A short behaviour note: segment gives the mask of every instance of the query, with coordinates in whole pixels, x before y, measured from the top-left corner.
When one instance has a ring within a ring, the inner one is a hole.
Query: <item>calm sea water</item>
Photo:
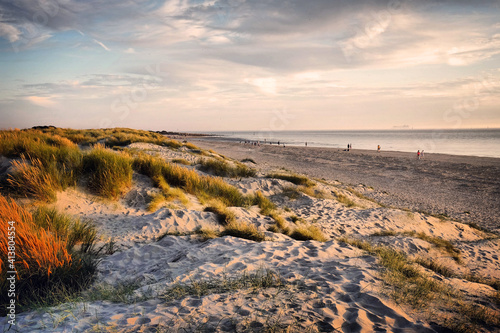
[[[236,132],[214,132],[209,134],[217,135],[219,139],[235,141],[248,140],[264,142],[278,142],[295,146],[304,146],[307,141],[307,146],[316,147],[347,148],[347,144],[352,144],[352,149],[376,149],[379,144],[382,150],[412,152],[419,150],[424,150],[429,153],[441,153],[448,154],[493,157],[500,158],[500,129],[456,129],[451,130],[356,130],[334,131],[286,131],[266,132],[252,131]]]

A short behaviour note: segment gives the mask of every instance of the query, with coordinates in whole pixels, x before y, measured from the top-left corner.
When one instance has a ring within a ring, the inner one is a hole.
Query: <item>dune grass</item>
[[[178,283],[167,289],[159,297],[168,302],[181,299],[187,296],[196,296],[200,297],[212,294],[220,294],[233,292],[244,289],[248,289],[259,290],[269,288],[280,288],[284,286],[284,281],[278,273],[268,269],[260,269],[253,272],[245,272],[233,277],[225,275],[221,278],[194,280],[184,284]]]
[[[311,187],[316,185],[316,183],[305,176],[291,173],[292,174],[280,173],[271,173],[266,175],[266,178],[270,178],[279,179],[285,180],[291,182],[296,185],[302,185],[307,187]]]
[[[159,158],[143,154],[133,159],[133,168],[138,172],[146,175],[155,181],[155,179],[164,179],[166,183],[172,186],[178,187],[189,193],[196,195],[203,200],[214,198],[218,199],[228,206],[242,206],[245,201],[244,196],[234,187],[228,184],[222,179],[217,177],[203,176],[199,175],[194,171],[178,165],[167,162]]]
[[[251,240],[258,242],[265,241],[265,235],[257,229],[255,225],[245,222],[239,221],[232,221],[225,226],[225,230],[223,231],[223,235],[227,235]]]
[[[256,175],[256,170],[248,167],[244,164],[235,162],[234,165],[222,159],[206,158],[200,158],[197,162],[199,165],[199,169],[205,172],[210,173],[216,176],[225,177],[235,178],[242,177],[252,177]]]
[[[7,231],[9,226],[15,226],[15,244],[16,260],[14,264],[17,272],[16,291],[18,310],[23,311],[27,309],[43,305],[56,304],[65,300],[68,294],[75,293],[83,289],[91,283],[97,266],[97,254],[93,246],[95,239],[95,230],[92,226],[83,224],[62,215],[51,209],[41,208],[33,215],[22,207],[0,195],[0,232],[2,239],[8,239]],[[11,269],[8,259],[9,248],[6,242],[0,242],[0,305],[0,314],[5,316],[8,292],[7,271]]]
[[[356,205],[356,203],[351,199],[345,195],[340,193],[335,193],[336,195],[337,201],[343,204],[347,207],[355,207]]]
[[[442,326],[455,332],[471,332],[496,329],[500,328],[500,320],[499,311],[469,299],[460,292],[449,285],[432,278],[420,270],[416,264],[420,264],[433,270],[438,273],[442,272],[446,276],[455,276],[447,269],[438,268],[435,263],[431,264],[425,260],[419,259],[415,262],[411,260],[402,252],[383,246],[377,246],[363,240],[343,237],[338,240],[366,251],[379,258],[379,262],[385,269],[382,273],[383,282],[390,288],[389,293],[395,301],[405,304],[421,310],[432,309],[430,314],[432,321],[436,322]]]
[[[250,201],[252,205],[257,205],[260,209],[260,213],[264,215],[268,215],[274,211],[276,210],[276,205],[269,199],[263,195],[261,191],[256,191],[253,195],[249,197],[249,201]]]
[[[408,237],[418,238],[432,244],[438,248],[442,249],[450,255],[457,263],[461,262],[460,254],[460,250],[455,247],[451,242],[442,238],[428,235],[422,232],[418,233],[414,231],[410,231],[398,232],[391,230],[384,230],[386,231],[377,232],[371,235],[374,236],[395,236],[400,235]]]
[[[54,199],[56,191],[75,185],[79,176],[82,155],[77,146],[67,139],[59,136],[50,136],[39,131],[12,131],[0,131],[0,155],[11,158],[20,159],[13,162],[15,172],[9,175],[4,184],[8,189],[10,193],[29,196],[42,201],[50,201]]]
[[[209,201],[208,206],[204,208],[204,211],[215,213],[217,216],[219,223],[223,225],[224,226],[226,226],[231,223],[236,222],[236,217],[235,213],[228,209],[228,208],[224,203],[219,200],[215,199],[213,199]]]
[[[326,242],[327,240],[322,231],[317,226],[309,224],[302,224],[298,226],[297,226],[290,232],[289,236],[297,240],[301,240],[303,241],[310,240],[314,240],[322,242]]]
[[[191,162],[185,159],[181,158],[176,158],[178,159],[174,159],[173,158],[172,163],[175,163],[189,166],[189,165],[193,164]]]
[[[82,165],[82,172],[89,177],[87,187],[96,194],[111,199],[117,199],[131,185],[132,179],[132,171],[131,158],[126,154],[112,151],[101,145],[95,145],[91,151],[83,156]]]

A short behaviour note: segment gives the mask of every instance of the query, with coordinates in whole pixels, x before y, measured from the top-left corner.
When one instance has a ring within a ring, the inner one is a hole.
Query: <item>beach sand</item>
[[[258,147],[232,142],[198,139],[193,142],[206,149],[211,149],[236,159],[252,158],[262,170],[268,170],[283,168],[314,177],[340,181],[344,184],[351,185],[364,194],[386,205],[423,211],[435,214],[443,214],[457,220],[476,224],[489,230],[500,232],[500,159],[494,158],[425,153],[424,157],[418,161],[416,153],[368,150],[353,149],[348,152],[342,149],[324,148],[265,145]]]
[[[434,192],[431,179],[418,195],[403,196],[413,177],[420,179],[424,175],[435,180],[446,165],[455,165],[445,179],[446,186],[457,183],[460,165],[472,175],[474,168],[499,169],[496,160],[484,160],[493,165],[487,166],[478,162],[466,164],[467,158],[427,155],[423,161],[414,161],[410,155],[401,153],[343,152],[335,150],[267,147],[253,148],[244,145],[198,141],[199,145],[238,159],[249,157],[257,161],[257,177],[225,180],[246,194],[260,191],[274,201],[290,227],[294,228],[303,223],[315,224],[327,237],[327,242],[295,240],[284,234],[267,231],[275,222],[271,217],[260,214],[257,207],[232,207],[239,221],[253,224],[266,235],[266,241],[260,243],[230,236],[225,236],[204,241],[192,233],[199,228],[221,229],[215,214],[203,211],[203,205],[191,195],[189,205],[173,202],[153,212],[146,209],[149,196],[157,191],[148,177],[134,173],[134,184],[127,194],[117,202],[104,201],[78,188],[60,192],[54,205],[62,212],[93,220],[99,231],[101,245],[113,238],[117,251],[102,258],[93,290],[111,290],[108,294],[118,296],[125,287],[132,291],[119,300],[101,296],[86,296],[57,306],[17,314],[17,329],[21,332],[257,332],[265,331],[310,332],[438,332],[442,329],[436,324],[441,304],[420,311],[396,302],[391,296],[392,289],[383,276],[384,270],[377,257],[343,241],[341,237],[364,240],[406,253],[412,259],[430,259],[453,270],[456,274],[447,277],[423,267],[418,269],[433,280],[454,288],[461,298],[479,306],[488,306],[490,316],[500,316],[498,305],[491,303],[496,291],[489,285],[464,279],[468,274],[492,280],[500,280],[500,241],[497,236],[458,222],[440,219],[423,213],[386,207],[358,196],[346,189],[346,185],[336,181],[317,183],[316,189],[325,195],[322,199],[298,191],[293,198],[283,193],[297,186],[285,180],[264,178],[266,172],[282,167],[313,176],[367,186],[355,186],[356,190],[393,204],[415,206],[434,202],[443,205],[453,196],[442,191],[425,201],[425,195]],[[194,161],[200,156],[188,151],[176,151],[150,144],[140,143],[129,146],[170,160],[181,157]],[[256,275],[270,275],[282,282],[254,287],[248,282],[242,286],[223,289],[226,284]],[[441,248],[417,234],[448,240],[460,253],[460,261]],[[354,203],[350,206],[336,200],[342,195]],[[483,216],[468,206],[471,215]],[[394,191],[384,197],[381,193],[384,189]],[[461,210],[456,204],[450,214]],[[191,290],[179,296],[179,290]],[[499,179],[491,179],[496,185]]]

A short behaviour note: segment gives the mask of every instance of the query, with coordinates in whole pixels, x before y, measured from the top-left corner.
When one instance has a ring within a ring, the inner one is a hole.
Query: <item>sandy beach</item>
[[[259,147],[232,142],[192,138],[194,142],[206,149],[211,149],[236,159],[253,158],[260,169],[269,170],[283,167],[296,172],[333,181],[337,180],[346,185],[351,185],[364,194],[386,205],[423,211],[435,214],[443,214],[457,220],[477,224],[492,231],[500,232],[500,159],[481,157],[438,154],[427,154],[419,161],[414,153],[368,150],[360,150],[354,149],[347,151],[341,149],[323,148],[264,145]]]
[[[420,212],[381,205],[365,197],[403,208],[424,209],[459,217],[464,210],[470,210],[469,218],[487,227],[498,226],[498,218],[487,220],[498,212],[498,160],[426,154],[425,160],[417,161],[410,154],[400,153],[353,151],[347,152],[328,149],[266,146],[255,147],[219,142],[195,141],[201,148],[214,150],[218,153],[183,147],[174,149],[149,143],[133,143],[125,148],[152,155],[167,162],[184,159],[189,169],[201,175],[210,174],[199,170],[199,158],[210,158],[236,164],[235,159],[252,158],[257,164],[244,162],[257,170],[253,177],[222,178],[245,196],[260,193],[272,200],[288,231],[276,231],[277,216],[262,211],[257,205],[228,207],[238,222],[254,226],[265,238],[262,242],[229,235],[204,239],[197,233],[202,229],[223,232],[226,227],[220,223],[218,215],[205,209],[206,203],[187,193],[187,201],[172,200],[152,210],[147,208],[151,198],[160,191],[148,176],[134,172],[132,186],[116,201],[103,200],[78,186],[58,192],[53,207],[72,216],[93,221],[99,233],[99,246],[113,241],[114,249],[100,259],[96,279],[90,289],[60,305],[18,313],[16,327],[10,327],[15,332],[344,332],[444,332],[446,327],[471,328],[483,333],[498,329],[498,292],[494,287],[500,278],[500,242],[498,236],[449,219],[443,219]],[[285,172],[282,168],[329,180],[305,188],[283,179],[266,177],[271,170]],[[385,254],[396,254],[403,265],[412,265],[408,276],[418,276],[417,280],[398,277],[383,259]],[[320,240],[297,238],[292,231],[313,226],[325,237]],[[471,308],[480,310],[487,323],[482,326],[472,326],[469,314]],[[433,288],[426,296],[405,287],[420,283],[418,278]],[[348,189],[348,184],[367,197],[357,195]],[[9,329],[6,319],[1,319],[4,330]]]

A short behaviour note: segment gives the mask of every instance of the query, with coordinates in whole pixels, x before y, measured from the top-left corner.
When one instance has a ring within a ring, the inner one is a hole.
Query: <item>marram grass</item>
[[[0,245],[0,315],[5,315],[8,302],[8,291],[7,271],[10,270],[8,259],[9,248],[7,243],[9,227],[15,226],[16,260],[14,264],[17,271],[16,289],[23,292],[17,292],[17,306],[20,311],[42,304],[53,304],[63,301],[68,294],[77,292],[88,285],[92,281],[97,263],[92,249],[95,238],[95,230],[91,227],[82,227],[76,223],[71,222],[57,213],[49,210],[41,210],[34,216],[22,207],[0,195],[0,233],[2,241]],[[92,243],[82,245],[84,239]],[[80,250],[76,248],[76,244],[81,244]]]

